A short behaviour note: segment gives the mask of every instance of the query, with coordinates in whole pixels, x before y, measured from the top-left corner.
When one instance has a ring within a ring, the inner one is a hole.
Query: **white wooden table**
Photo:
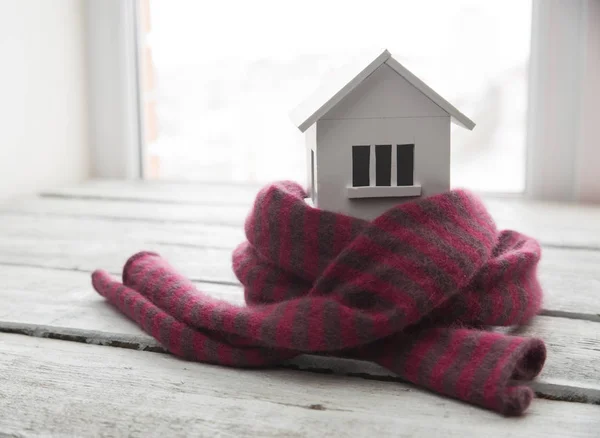
[[[229,185],[212,186],[169,183],[127,183],[98,181],[0,205],[0,436],[258,436],[368,437],[373,436],[600,437],[600,208],[492,199],[485,201],[500,226],[514,228],[538,238],[544,246],[540,274],[546,292],[543,314],[521,333],[543,337],[548,347],[548,360],[543,372],[533,385],[538,396],[524,418],[508,418],[415,388],[379,367],[367,363],[305,356],[274,370],[239,370],[182,361],[166,354],[160,345],[98,296],[90,285],[90,271],[102,267],[118,275],[127,257],[140,249],[156,250],[210,294],[242,303],[242,292],[230,269],[230,250],[243,239],[242,224],[258,187]]]

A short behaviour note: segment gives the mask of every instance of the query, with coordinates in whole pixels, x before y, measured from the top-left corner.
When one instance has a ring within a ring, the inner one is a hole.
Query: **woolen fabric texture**
[[[467,191],[458,190],[397,205],[374,220],[367,221],[307,206],[305,191],[296,183],[283,181],[261,189],[245,224],[246,240],[233,251],[233,270],[244,287],[246,306],[237,306],[202,293],[155,252],[141,252],[128,259],[123,271],[123,283],[115,281],[104,271],[93,272],[93,287],[175,355],[192,360],[237,367],[260,367],[274,365],[306,353],[334,355],[377,362],[412,384],[508,415],[521,415],[529,405],[535,393],[525,382],[535,377],[543,367],[547,351],[541,339],[507,335],[493,326],[513,326],[527,323],[540,311],[542,294],[536,273],[541,248],[535,240],[512,230],[499,231],[479,199]]]

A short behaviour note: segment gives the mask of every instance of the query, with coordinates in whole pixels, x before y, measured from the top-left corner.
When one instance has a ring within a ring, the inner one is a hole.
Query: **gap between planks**
[[[0,325],[7,331],[41,337],[53,336],[81,342],[102,342],[117,346],[133,348],[156,348],[158,343],[127,318],[114,309],[109,303],[93,291],[88,274],[61,271],[33,270],[29,268],[10,267],[2,270],[3,286],[0,295],[4,303],[0,310]],[[592,322],[540,316],[536,318],[530,326],[509,329],[512,334],[524,336],[538,336],[546,341],[549,351],[548,362],[537,384],[546,384],[535,389],[548,396],[571,399],[574,394],[594,400],[600,399],[600,389],[594,387],[600,379],[600,325]],[[243,290],[236,286],[221,286],[205,284],[199,287],[211,296],[237,304],[243,304]],[[390,373],[380,368],[368,366],[362,361],[361,366],[353,368],[350,373],[366,373],[381,378],[388,378]],[[311,369],[327,369],[335,365],[339,370],[339,361],[332,365],[310,365]],[[570,383],[556,383],[556,379],[564,375],[569,376]]]
[[[148,336],[85,330],[62,327],[42,326],[34,324],[0,322],[0,333],[26,336],[36,338],[80,343],[99,346],[120,348],[132,350],[171,355],[160,343],[153,338]],[[375,381],[394,382],[413,386],[388,370],[374,363],[347,358],[305,354],[298,357],[264,369],[281,369],[320,374],[327,374]],[[591,387],[573,386],[571,381],[552,378],[540,380],[534,380],[528,384],[535,392],[537,397],[548,400],[600,405],[600,386]]]
[[[201,210],[199,209],[195,209],[190,213],[192,214],[188,214],[190,209],[184,209],[181,211],[185,214],[188,219],[194,217],[194,219],[197,217],[193,216],[200,213],[201,217],[205,217],[206,213],[205,209]],[[556,390],[557,386],[558,385],[552,384],[547,384],[550,385],[546,388],[541,389],[541,390],[543,394],[547,394],[548,397],[552,397],[555,396],[555,395],[549,394],[548,393],[549,389],[548,388],[555,390]],[[577,315],[577,311],[576,313],[563,310],[550,309],[548,312],[553,312],[555,313],[551,316],[557,316],[557,312],[563,312],[563,314],[573,315]],[[134,217],[125,218],[121,217],[117,217],[115,218],[111,216],[111,219],[116,219],[117,221],[121,221],[121,220],[124,222],[128,221],[130,222],[134,221],[138,220]],[[40,217],[40,215],[42,219],[47,219],[48,217],[49,216],[44,217],[44,214],[48,213],[46,212],[43,209],[43,207],[40,211],[39,209],[37,213],[33,212],[34,216]],[[551,247],[552,246],[556,246],[562,249],[564,248],[564,245],[560,245],[555,242],[554,240],[550,240],[548,245]],[[169,220],[171,219],[167,219],[166,221],[171,226],[176,227],[180,226],[181,222],[173,222]],[[90,264],[92,260],[97,260],[93,263],[97,263],[95,267],[103,267],[98,258],[94,257],[93,259],[89,259]],[[172,217],[171,212],[168,211],[163,209],[163,218],[167,218]],[[568,280],[571,281],[571,280],[575,281],[577,276],[576,273],[577,268],[574,263],[573,266],[573,278]],[[72,218],[76,221],[79,219],[83,217],[81,216],[77,216],[77,214],[70,216],[66,216]],[[114,208],[113,211],[114,214],[121,214],[121,209]],[[559,235],[561,230],[553,230],[552,233],[553,236],[557,234]],[[219,218],[215,223],[219,226],[223,223],[222,222]],[[584,247],[578,247],[578,249],[588,250],[591,249],[586,246]],[[569,290],[565,288],[560,291],[564,291],[566,293],[573,292],[571,291],[567,291]],[[588,358],[585,357],[580,357],[579,360],[584,361]],[[33,205],[33,210],[36,210],[39,206]],[[574,288],[572,284],[570,285],[577,293],[577,289],[575,286]],[[562,393],[562,395],[556,395],[556,397],[560,396],[564,397],[566,393]],[[89,216],[93,219],[96,219],[96,216],[92,215]],[[575,237],[580,237],[585,235],[580,233],[580,234]],[[585,388],[591,391],[595,391],[595,389]],[[162,219],[159,219],[159,222],[166,222]],[[575,246],[573,242],[568,245]],[[590,292],[594,291],[590,288],[588,292]],[[196,222],[198,221],[194,220],[194,224],[198,223]],[[200,264],[194,267],[196,268],[201,265]],[[55,204],[52,208],[56,208]],[[214,210],[218,211],[218,207]],[[101,209],[99,209],[95,211],[101,211]],[[58,212],[54,209],[54,213]],[[51,244],[54,242],[46,242]],[[55,254],[51,254],[52,256],[56,256]],[[176,214],[175,217],[179,218]],[[595,251],[589,251],[592,253]],[[132,207],[135,209],[135,206]],[[83,271],[86,272],[90,272],[88,271]],[[211,220],[214,220],[212,219],[208,218]],[[589,230],[585,232],[589,232]],[[88,242],[84,242],[84,244],[86,243]],[[563,388],[564,390],[564,386],[563,384]],[[231,229],[232,231],[232,228],[228,228]],[[88,205],[87,202],[86,205]],[[577,242],[577,240],[574,241]],[[44,256],[43,253],[42,256]],[[598,316],[598,314],[595,315]],[[581,388],[578,389],[581,390]],[[82,205],[84,204],[79,204]],[[75,212],[78,213],[80,212]],[[595,282],[595,277],[594,280]]]

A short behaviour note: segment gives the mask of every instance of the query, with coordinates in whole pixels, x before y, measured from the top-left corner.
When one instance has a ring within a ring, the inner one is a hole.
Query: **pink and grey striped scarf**
[[[174,354],[192,360],[239,367],[271,366],[305,353],[341,356],[377,362],[413,384],[505,414],[521,415],[535,394],[522,382],[534,378],[543,368],[546,351],[541,339],[511,336],[490,328],[524,324],[540,311],[542,292],[535,273],[541,250],[536,241],[515,231],[498,231],[483,205],[473,194],[459,190],[396,206],[370,222],[313,208],[304,203],[305,192],[297,183],[283,182],[267,186],[259,193],[245,224],[247,240],[233,251],[233,268],[245,291],[246,306],[239,306],[205,295],[156,253],[142,252],[130,257],[124,268],[122,285],[102,270],[92,274],[94,288]]]

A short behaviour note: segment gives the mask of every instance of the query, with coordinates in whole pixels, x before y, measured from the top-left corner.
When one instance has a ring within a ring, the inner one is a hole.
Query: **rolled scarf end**
[[[534,397],[534,390],[521,382],[534,379],[541,371],[544,365],[546,358],[546,349],[545,345],[541,339],[533,338],[524,340],[521,346],[514,351],[509,359],[506,363],[506,375],[509,376],[503,389],[501,387],[500,401],[499,412],[506,416],[520,416],[526,411]]]

